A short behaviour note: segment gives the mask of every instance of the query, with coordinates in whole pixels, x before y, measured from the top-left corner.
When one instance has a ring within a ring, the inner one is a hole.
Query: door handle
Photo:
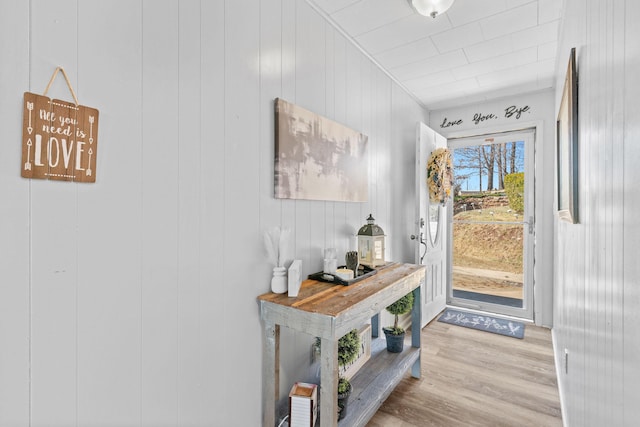
[[[423,233],[421,232],[419,236],[413,235],[413,233],[410,237],[411,240],[418,240],[421,245],[424,245],[425,252],[424,253],[420,258],[420,264],[423,261],[428,249],[428,247],[426,243],[423,238]]]
[[[532,235],[534,232],[534,225],[535,225],[533,216],[530,216],[528,221],[525,221],[525,222],[528,226],[528,233]]]

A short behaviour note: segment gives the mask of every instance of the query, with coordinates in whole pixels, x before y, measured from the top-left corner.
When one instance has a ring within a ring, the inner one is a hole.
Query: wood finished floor
[[[408,376],[399,384],[369,423],[367,427],[482,426],[562,426],[561,412],[554,363],[551,334],[548,329],[527,325],[523,340],[438,322],[434,320],[422,330],[422,379],[415,379]]]

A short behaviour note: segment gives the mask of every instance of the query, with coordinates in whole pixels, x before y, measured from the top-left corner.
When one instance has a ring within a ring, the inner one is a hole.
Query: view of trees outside
[[[522,172],[524,167],[524,141],[507,143],[467,147],[455,149],[453,155],[455,174],[455,183],[458,191],[476,191],[504,190],[504,177],[511,173]]]
[[[511,298],[522,306],[524,228],[523,224],[524,162],[524,141],[481,145],[453,149],[454,179],[453,264],[453,281],[454,297],[456,290]]]

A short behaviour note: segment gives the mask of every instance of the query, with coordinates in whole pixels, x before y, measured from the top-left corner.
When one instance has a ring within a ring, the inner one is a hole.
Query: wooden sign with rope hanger
[[[24,92],[21,176],[27,178],[45,179],[80,182],[95,182],[96,174],[99,113],[97,109],[80,105],[66,73],[62,67],[57,67],[42,95]],[[55,99],[51,99],[46,96],[59,71],[62,73],[73,98],[73,103]]]

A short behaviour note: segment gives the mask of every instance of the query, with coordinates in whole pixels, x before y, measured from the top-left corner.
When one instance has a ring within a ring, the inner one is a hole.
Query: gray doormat
[[[524,323],[516,321],[502,319],[489,316],[464,312],[452,309],[447,309],[439,316],[438,321],[446,323],[470,328],[522,339],[524,336],[524,331],[525,327]]]

